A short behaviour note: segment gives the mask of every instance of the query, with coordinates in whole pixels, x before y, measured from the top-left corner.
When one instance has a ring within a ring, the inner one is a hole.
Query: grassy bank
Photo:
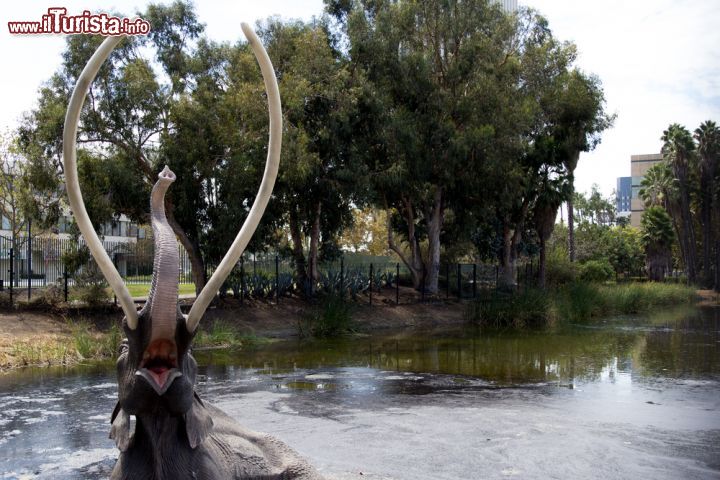
[[[118,324],[114,323],[109,329],[99,330],[88,322],[68,322],[64,333],[44,336],[40,338],[25,338],[16,340],[0,349],[0,370],[26,366],[42,366],[61,365],[70,366],[83,363],[98,362],[116,358],[120,342],[124,336]],[[252,335],[243,335],[231,324],[221,321],[216,321],[199,331],[193,343],[195,349],[254,347],[267,341],[266,339]]]
[[[695,289],[678,284],[638,283],[605,285],[590,283],[576,283],[553,290],[545,291],[537,289],[531,289],[513,293],[492,292],[469,304],[466,313],[466,320],[480,326],[494,328],[520,328],[548,326],[558,322],[587,322],[593,319],[612,315],[644,313],[658,307],[694,303],[697,298]]]

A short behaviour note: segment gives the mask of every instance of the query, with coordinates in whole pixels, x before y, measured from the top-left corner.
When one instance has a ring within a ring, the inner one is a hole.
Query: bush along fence
[[[401,297],[401,287],[411,287],[410,273],[404,266],[385,257],[376,257],[348,252],[339,261],[322,263],[314,280],[301,285],[296,279],[292,260],[273,253],[246,253],[218,292],[222,298],[231,295],[242,303],[250,299],[256,299],[277,302],[290,295],[312,296],[325,294],[338,295],[356,302],[369,303],[394,303],[436,300],[444,298],[471,299],[476,297],[484,290],[498,288],[499,268],[491,264],[447,263],[440,266],[438,292],[431,296],[424,287],[424,278],[418,290],[405,288]],[[72,288],[83,285],[97,268],[91,256],[86,257],[78,269],[67,271],[67,259],[80,251],[85,245],[68,239],[20,236],[13,240],[0,236],[0,295],[9,296],[11,302],[27,298],[50,287],[67,302]],[[139,286],[137,295],[142,296],[152,280],[153,244],[148,239],[128,242],[104,241],[103,245],[126,283]],[[518,264],[516,275],[518,289],[534,286],[537,273],[537,262]],[[180,284],[189,284],[185,291],[192,291],[192,274],[189,258],[180,244]],[[215,269],[209,265],[206,274],[210,275]]]
[[[409,271],[401,264],[391,261],[386,257],[376,257],[348,252],[341,260],[319,264],[317,279],[300,286],[296,280],[292,261],[273,253],[245,253],[219,292],[220,297],[230,294],[242,302],[248,299],[278,300],[289,295],[339,294],[356,302],[401,302],[400,286],[411,287]],[[31,297],[51,287],[67,301],[73,288],[81,285],[98,270],[91,256],[77,255],[85,247],[82,241],[49,237],[30,237],[20,236],[13,239],[0,236],[0,293],[10,297],[11,302]],[[474,264],[444,264],[440,271],[439,293],[432,298],[472,298],[477,295],[479,289],[496,287],[498,278],[498,269],[495,265]],[[103,245],[125,282],[130,285],[150,285],[152,273],[153,246],[151,241],[118,242],[105,240]],[[192,274],[188,256],[180,244],[180,283],[191,284]],[[533,274],[532,265],[518,267],[517,277],[520,283],[529,282]],[[414,295],[403,295],[403,301],[424,301],[431,298],[422,286]],[[79,268],[68,270],[68,258],[83,260]],[[215,268],[211,265],[206,273],[211,274]]]
[[[343,297],[353,301],[372,305],[379,302],[388,303],[402,303],[446,299],[474,299],[484,290],[498,288],[499,272],[497,265],[454,263],[441,265],[438,291],[434,296],[426,291],[424,277],[418,290],[404,288],[401,301],[401,287],[411,287],[410,273],[404,265],[380,258],[370,262],[364,261],[361,255],[353,254],[351,259],[342,258],[336,262],[330,262],[319,265],[317,279],[299,285],[294,275],[292,261],[274,254],[244,254],[221,288],[219,294],[223,299],[231,295],[242,303],[250,299],[261,299],[279,302],[284,296],[301,295],[307,298],[318,295],[330,295]],[[527,288],[534,285],[538,266],[530,262],[518,266],[516,274],[519,288]]]

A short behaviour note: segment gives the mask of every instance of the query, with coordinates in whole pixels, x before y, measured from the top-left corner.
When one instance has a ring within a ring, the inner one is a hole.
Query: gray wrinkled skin
[[[151,200],[151,215],[156,253],[151,291],[147,303],[140,313],[137,329],[130,329],[125,321],[123,326],[127,337],[122,344],[117,362],[118,384],[118,402],[112,415],[110,436],[116,443],[121,452],[111,476],[111,480],[190,480],[241,480],[322,480],[321,475],[286,445],[272,437],[245,429],[220,410],[203,402],[194,390],[197,366],[190,352],[194,332],[188,332],[185,321],[178,307],[177,294],[179,262],[175,237],[166,219],[163,205],[165,192],[175,177],[166,166],[154,188]],[[131,416],[136,417],[133,430]]]

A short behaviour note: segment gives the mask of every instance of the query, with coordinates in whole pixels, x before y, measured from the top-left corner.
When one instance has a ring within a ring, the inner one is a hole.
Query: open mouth
[[[183,375],[177,368],[177,350],[174,342],[166,340],[157,340],[150,344],[144,353],[140,366],[135,375],[143,377],[153,388],[159,395],[163,395],[172,383],[174,379]]]

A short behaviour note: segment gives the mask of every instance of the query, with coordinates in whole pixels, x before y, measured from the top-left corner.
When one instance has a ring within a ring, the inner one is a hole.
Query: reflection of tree
[[[591,330],[581,330],[564,333],[511,333],[470,337],[441,338],[403,337],[386,339],[344,340],[303,345],[286,344],[274,345],[253,353],[246,361],[259,368],[266,364],[276,368],[316,368],[320,366],[367,366],[381,370],[397,370],[421,373],[437,373],[472,376],[501,384],[544,382],[570,382],[574,380],[592,381],[598,379],[604,370],[623,363],[620,359],[631,355],[643,338],[641,332],[627,332]],[[244,361],[233,356],[233,362]]]
[[[720,309],[716,308],[699,309],[695,314],[683,316],[680,320],[675,321],[666,329],[660,328],[652,330],[645,335],[646,345],[638,357],[640,371],[647,375],[654,375],[670,377],[705,377],[720,374]]]

